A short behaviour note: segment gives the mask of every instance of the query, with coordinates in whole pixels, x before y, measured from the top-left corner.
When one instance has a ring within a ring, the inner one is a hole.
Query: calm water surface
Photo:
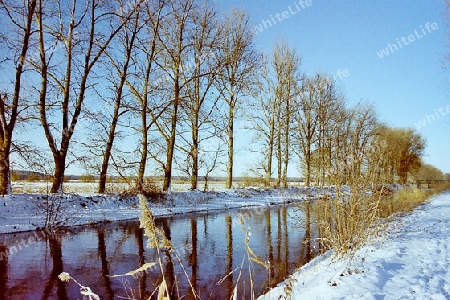
[[[298,267],[309,261],[316,254],[311,252],[309,222],[304,222],[305,214],[293,205],[236,210],[217,213],[197,213],[156,219],[156,223],[171,241],[178,255],[162,250],[161,255],[166,280],[173,298],[194,299],[189,280],[201,299],[229,299],[239,277],[238,288],[239,299],[250,299],[251,281],[257,296],[284,279]],[[0,299],[83,299],[75,282],[63,283],[56,277],[63,271],[67,272],[81,284],[88,286],[103,299],[148,299],[161,281],[161,272],[158,266],[135,276],[113,277],[108,275],[123,274],[138,268],[147,262],[158,262],[157,250],[146,248],[146,240],[137,220],[61,230],[54,234],[46,234],[40,231],[11,234],[0,234]],[[245,237],[247,229],[251,231],[249,246],[263,261],[271,261],[269,270],[254,262],[250,265],[246,257]],[[239,224],[239,213],[244,221],[244,225]],[[252,269],[252,281],[248,270]]]

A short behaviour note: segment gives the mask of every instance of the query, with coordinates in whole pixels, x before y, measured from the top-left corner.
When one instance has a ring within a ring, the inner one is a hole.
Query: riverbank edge
[[[45,230],[49,227],[54,228],[59,228],[90,225],[118,221],[137,220],[141,213],[138,204],[138,196],[125,196],[118,194],[14,194],[0,197],[0,234],[13,233],[40,230]],[[264,206],[286,204],[319,198],[327,195],[332,196],[335,192],[335,187],[300,187],[281,189],[251,187],[247,188],[222,190],[206,192],[192,191],[175,192],[164,194],[164,199],[148,199],[148,203],[154,217],[160,217],[191,213],[207,212],[236,209],[254,208]],[[50,220],[55,223],[49,225]]]

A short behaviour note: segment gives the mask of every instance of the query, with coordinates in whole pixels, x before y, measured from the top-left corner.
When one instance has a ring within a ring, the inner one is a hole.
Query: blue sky
[[[381,121],[393,127],[413,127],[427,140],[426,154],[423,160],[427,163],[431,163],[445,172],[450,172],[450,105],[448,114],[445,109],[450,104],[447,87],[448,71],[443,70],[445,47],[445,35],[447,30],[443,16],[444,4],[439,0],[391,1],[383,0],[359,1],[355,0],[327,1],[311,0],[309,4],[304,0],[304,9],[299,0],[253,0],[241,1],[219,1],[220,10],[226,11],[231,7],[241,8],[248,12],[253,26],[262,26],[263,30],[256,35],[256,45],[260,50],[269,52],[277,39],[283,39],[296,49],[302,57],[302,68],[306,74],[312,75],[316,72],[332,73],[347,70],[347,76],[340,76],[339,85],[350,107],[363,99],[373,104]],[[242,152],[238,159],[243,165],[249,158]],[[377,54],[383,49],[389,50],[389,55],[382,58]],[[426,120],[426,126],[417,127],[420,120]],[[412,34],[411,41],[406,40]],[[267,23],[273,18],[272,24]]]

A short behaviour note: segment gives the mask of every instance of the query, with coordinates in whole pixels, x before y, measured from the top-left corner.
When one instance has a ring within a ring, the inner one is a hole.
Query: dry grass
[[[338,187],[336,197],[324,197],[311,202],[310,207],[312,218],[312,224],[317,229],[319,247],[324,251],[332,249],[337,257],[341,257],[345,255],[350,254],[366,244],[369,240],[379,232],[384,230],[387,223],[383,221],[389,216],[403,214],[412,211],[420,205],[424,203],[434,194],[442,192],[444,190],[448,190],[448,186],[440,186],[434,189],[403,188],[392,195],[385,195],[382,193],[374,193],[370,195],[362,189],[353,189],[352,193],[348,194],[342,193]]]
[[[398,191],[394,196],[394,213],[399,213],[408,212],[414,210],[418,206],[424,203],[430,196],[434,194],[434,190],[426,190],[414,188],[409,188],[407,189],[403,189]]]
[[[129,186],[118,193],[119,197],[121,198],[134,197],[132,196],[142,195],[154,203],[164,203],[166,199],[165,195],[162,191],[162,187],[154,181],[150,180],[146,180],[143,184],[141,188],[134,184]]]
[[[354,192],[348,195],[338,191],[335,197],[331,197],[317,200],[311,204],[311,211],[313,218],[312,224],[317,228],[319,247],[324,250],[334,249],[336,256],[342,256],[358,249],[368,240],[373,231],[374,225],[377,219],[377,213],[380,201],[380,197],[377,196],[371,197],[364,195],[360,192]]]
[[[142,194],[138,195],[141,212],[140,225],[144,230],[145,236],[147,236],[147,249],[156,248],[158,255],[158,263],[161,273],[161,280],[159,285],[153,293],[157,293],[159,299],[169,299],[169,288],[165,277],[164,268],[164,263],[162,258],[161,249],[166,249],[177,258],[180,265],[183,270],[191,288],[191,291],[195,298],[198,298],[194,288],[184,267],[181,262],[181,260],[173,249],[171,242],[165,235],[164,231],[157,227],[156,227],[152,213],[148,207],[147,198]]]
[[[446,181],[446,182],[437,183],[433,184],[430,185],[430,187],[433,191],[435,193],[440,193],[444,191],[450,190],[450,181]]]

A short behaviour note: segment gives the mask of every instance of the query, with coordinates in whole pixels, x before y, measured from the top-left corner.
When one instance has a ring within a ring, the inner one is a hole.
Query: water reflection
[[[54,289],[56,288],[57,299],[63,300],[68,299],[66,292],[66,287],[64,283],[58,279],[58,275],[64,270],[63,266],[62,253],[61,241],[59,237],[55,235],[50,235],[48,239],[48,243],[50,250],[50,254],[52,261],[52,269],[50,273],[47,281],[45,287],[42,299],[52,299]]]
[[[114,292],[111,286],[111,279],[109,276],[109,263],[107,259],[106,249],[105,230],[104,228],[99,228],[97,232],[98,240],[98,254],[100,258],[101,264],[101,277],[104,283],[104,288],[106,292],[106,296],[105,299],[114,299]]]
[[[3,254],[8,252],[8,247],[1,243],[0,244],[0,299],[2,300],[6,299],[6,291],[8,284],[8,256]]]
[[[312,259],[311,242],[311,217],[310,208],[311,204],[309,200],[304,203],[304,210],[305,214],[304,218],[305,224],[305,234],[302,243],[303,246],[301,252],[300,257],[304,258],[305,262],[305,263],[311,260]]]
[[[232,294],[238,280],[237,286],[239,298],[250,298],[252,285],[256,293],[262,293],[283,280],[298,267],[313,258],[311,250],[311,218],[308,206],[301,210],[295,209],[291,206],[279,206],[266,209],[233,211],[211,214],[190,214],[183,216],[156,219],[156,224],[172,242],[175,253],[162,249],[159,255],[156,250],[145,248],[146,238],[137,221],[111,223],[97,226],[75,228],[68,234],[62,233],[48,236],[30,246],[0,260],[0,299],[82,299],[78,287],[74,283],[64,284],[56,278],[63,271],[67,272],[82,284],[88,286],[103,299],[147,299],[151,297],[156,299],[157,293],[152,294],[164,278],[171,298],[197,299],[229,299]],[[251,230],[250,247],[262,260],[271,262],[269,271],[257,263],[252,263],[251,281],[247,263],[240,269],[246,251],[244,240],[247,229]],[[0,253],[6,251],[22,239],[26,239],[34,233],[0,234]],[[156,266],[132,277],[110,277],[110,275],[122,274],[136,269],[149,262],[157,262],[160,254],[163,272]],[[305,226],[301,228],[293,225],[300,219],[304,220]],[[240,224],[238,213],[244,216],[244,225]]]
[[[226,237],[227,239],[227,256],[226,271],[224,275],[225,280],[223,284],[223,286],[226,291],[226,295],[231,295],[233,287],[233,236],[232,219],[231,215],[227,215],[225,216],[225,220],[227,231]]]

